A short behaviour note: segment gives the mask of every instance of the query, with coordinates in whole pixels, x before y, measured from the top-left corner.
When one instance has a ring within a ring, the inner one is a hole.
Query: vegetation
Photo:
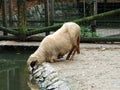
[[[83,38],[86,38],[99,37],[96,33],[97,32],[92,32],[92,30],[90,26],[81,26],[81,35],[79,35]]]

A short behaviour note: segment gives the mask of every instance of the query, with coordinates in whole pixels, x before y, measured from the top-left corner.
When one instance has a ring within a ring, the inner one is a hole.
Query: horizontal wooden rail
[[[120,42],[120,36],[118,37],[97,37],[85,38],[81,38],[80,42]],[[41,40],[45,37],[41,36],[34,36],[32,37],[26,38],[25,41],[40,41],[38,42],[43,41]],[[1,38],[0,36],[0,40],[14,40],[19,41],[19,38],[18,38],[14,36],[2,36]]]
[[[117,10],[114,10],[107,12],[99,14],[92,16],[87,17],[75,20],[72,21],[75,22],[81,26],[83,23],[87,22],[87,23],[92,21],[93,20],[99,20],[103,18],[104,17],[106,17],[112,15],[120,15],[120,9],[115,9]],[[27,30],[24,34],[25,38],[24,40],[30,40],[30,38],[28,39],[27,35],[28,36],[29,36],[45,32],[55,31],[60,28],[63,24],[64,23],[59,23],[61,24],[55,24],[51,26],[40,28],[39,29]],[[2,31],[12,34],[16,36],[15,38],[13,37],[8,37],[10,36],[6,37],[0,37],[0,40],[9,39],[10,40],[11,39],[15,39],[16,41],[16,39],[20,40],[21,38],[17,36],[19,36],[24,33],[20,33],[19,34],[19,30],[15,30],[9,29],[5,27],[0,26],[0,31]],[[105,38],[107,37],[101,38],[97,38],[99,37],[95,38],[91,37],[93,38],[84,38],[81,40],[86,41],[95,41],[93,40],[98,41],[96,40],[103,41],[105,40],[108,41],[106,40],[111,41],[120,41],[120,37],[116,38],[118,37],[113,38],[109,37],[111,38]],[[34,39],[31,38],[33,41]],[[39,40],[41,40],[40,37]],[[37,41],[37,38],[36,39]]]
[[[92,21],[95,20],[99,20],[103,18],[104,17],[106,17],[112,15],[119,15],[120,13],[120,9],[115,9],[117,10],[114,10],[103,13],[92,16],[81,18],[82,19],[73,20],[73,22],[75,22],[80,25],[80,26],[86,22],[87,22],[87,23]],[[61,24],[59,24],[55,25],[42,28],[30,31],[29,31],[25,34],[28,36],[36,34],[43,32],[46,32],[55,31],[60,28],[63,24],[62,22]]]
[[[0,27],[0,31],[3,31],[14,35],[18,35],[18,31],[11,29],[1,26]]]

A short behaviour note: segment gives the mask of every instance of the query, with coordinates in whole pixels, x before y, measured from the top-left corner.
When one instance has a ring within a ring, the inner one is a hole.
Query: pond
[[[17,50],[19,51],[0,50],[0,90],[30,90],[30,89],[27,84],[29,77],[28,71],[26,63],[26,61],[29,56],[32,52],[30,51],[26,51],[22,50],[22,51]]]

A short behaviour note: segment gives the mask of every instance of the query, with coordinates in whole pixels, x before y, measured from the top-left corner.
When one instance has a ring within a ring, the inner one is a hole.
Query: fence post
[[[93,15],[96,15],[97,13],[97,0],[94,0],[93,5]],[[92,32],[96,32],[96,20],[94,20],[91,26],[92,30]],[[92,34],[93,36],[93,33]]]
[[[54,0],[45,0],[45,26],[49,26],[54,24]],[[50,32],[46,32],[46,36],[50,34]]]
[[[2,0],[2,16],[3,20],[2,18],[3,26],[6,27],[7,27],[7,20],[6,7],[6,0]],[[7,35],[7,32],[3,32],[3,35]]]
[[[50,13],[50,25],[53,25],[54,23],[54,0],[50,0],[50,11],[49,9]]]
[[[80,17],[80,7],[79,3],[80,5],[80,0],[76,0],[77,4],[77,7],[79,12],[78,13]]]
[[[12,27],[13,23],[13,18],[12,20],[13,12],[12,14],[13,5],[12,0],[9,0],[9,26]]]
[[[26,35],[27,28],[26,23],[27,23],[26,18],[26,0],[17,0],[18,10],[18,21],[19,35],[20,40],[21,39],[25,39]]]
[[[45,0],[45,26],[49,26],[50,24],[50,17],[49,14],[50,16],[49,5],[49,0]],[[51,32],[46,32],[46,37],[49,33]]]
[[[84,0],[83,5],[84,13],[84,17],[86,17],[86,0]]]
[[[104,0],[104,4],[103,2],[104,6],[103,8],[105,9],[102,11],[106,12],[107,10],[106,11],[107,0]]]

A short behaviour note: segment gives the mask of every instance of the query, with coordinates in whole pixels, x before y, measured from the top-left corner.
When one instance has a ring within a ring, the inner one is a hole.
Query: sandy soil
[[[116,45],[98,44],[81,44],[81,54],[79,55],[76,54],[73,61],[64,60],[65,58],[64,56],[63,61],[58,62],[54,63],[51,65],[57,69],[61,77],[64,77],[71,85],[74,89],[75,90],[120,90],[120,45]]]

